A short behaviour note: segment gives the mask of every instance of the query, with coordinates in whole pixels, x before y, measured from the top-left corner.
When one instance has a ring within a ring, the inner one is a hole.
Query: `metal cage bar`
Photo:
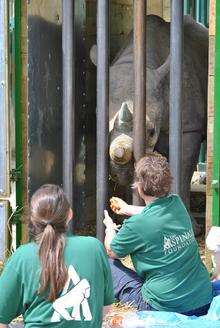
[[[14,34],[15,32],[14,39],[15,43],[14,46],[15,76],[15,131],[16,137],[15,135],[16,141],[16,167],[19,172],[19,178],[16,182],[16,201],[17,209],[21,210],[23,207],[24,178],[23,165],[23,145],[22,138],[23,134],[22,125],[21,87],[22,83],[21,78],[22,80],[22,73],[21,50],[21,0],[17,0],[14,2],[15,18],[15,29]],[[16,244],[20,245],[22,238],[22,227],[21,222],[16,224]]]
[[[6,201],[2,201],[1,199],[0,204],[0,237],[1,235],[0,242],[0,262],[4,262],[5,261],[8,254],[7,255],[8,237],[8,232],[7,227],[8,221],[8,217],[9,203]]]
[[[75,132],[75,126],[74,128],[75,121],[74,84],[74,65],[75,61],[74,56],[74,0],[62,0],[62,13],[63,17],[62,24],[62,51],[63,81],[63,187],[72,206],[73,196],[73,181],[74,159],[75,142],[74,138]]]
[[[205,25],[207,25],[207,0],[196,0],[196,20],[201,23]]]
[[[171,63],[170,66],[170,103],[169,126],[170,130],[169,135],[169,159],[172,176],[174,177],[172,188],[173,192],[181,195],[181,177],[182,155],[182,73],[183,51],[183,4],[182,0],[173,0],[171,7],[171,25],[170,48]]]
[[[96,224],[96,233],[99,240],[103,241],[104,237],[104,227],[102,221],[105,207],[106,209],[108,188],[107,189],[108,179],[108,144],[109,122],[109,0],[98,0],[97,3],[97,160],[96,171],[97,169],[96,180],[97,185],[96,192],[96,209],[97,213]]]
[[[189,15],[190,13],[190,0],[184,0],[184,15]]]
[[[10,196],[9,169],[9,102],[8,79],[8,55],[9,57],[8,48],[8,24],[9,20],[8,3],[6,0],[2,0],[4,1],[0,1],[0,105],[0,120],[1,124],[0,137],[0,262],[6,261],[6,253],[8,241],[7,227],[8,215],[8,210],[9,204],[6,200]]]
[[[0,197],[8,197],[10,192],[9,187],[9,136],[9,105],[8,82],[8,5],[6,0],[0,2],[0,105],[1,103],[0,112],[0,119],[2,126],[0,133]]]
[[[139,1],[134,1],[133,6],[134,4],[134,83],[135,87],[134,98],[134,113],[133,136],[133,141],[134,159],[136,163],[145,154],[146,142],[146,0],[141,0]],[[142,203],[135,193],[133,193],[133,203],[138,204]]]

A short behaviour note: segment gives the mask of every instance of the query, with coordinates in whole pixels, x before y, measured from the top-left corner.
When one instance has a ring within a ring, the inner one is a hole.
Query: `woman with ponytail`
[[[31,242],[18,248],[8,261],[0,278],[0,328],[6,327],[17,316],[22,315],[26,328],[51,327],[85,327],[98,328],[102,326],[102,319],[103,307],[107,310],[114,300],[111,273],[106,255],[102,245],[97,239],[90,237],[70,236],[66,234],[69,221],[72,219],[72,211],[65,194],[59,186],[47,184],[38,189],[32,197],[30,207],[29,227]]]

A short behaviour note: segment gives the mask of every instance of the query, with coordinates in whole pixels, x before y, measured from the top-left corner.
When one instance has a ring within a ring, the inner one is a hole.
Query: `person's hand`
[[[107,210],[104,210],[104,218],[103,222],[106,227],[106,228],[113,225],[114,224],[112,219],[109,215]]]
[[[110,207],[114,213],[118,214],[119,215],[128,215],[128,209],[129,205],[124,201],[120,198],[116,197],[112,197],[110,200]]]
[[[117,231],[119,229],[120,225],[116,225],[113,221],[111,217],[109,215],[107,210],[105,210],[104,213],[104,218],[103,222],[106,227],[106,231],[107,230],[113,229],[111,230]]]
[[[105,232],[105,237],[104,244],[107,251],[108,256],[109,254],[110,251],[111,253],[110,245],[112,241],[116,234],[116,231],[119,229],[120,225],[116,225],[113,221],[109,215],[107,210],[105,210],[104,213],[104,218],[103,222],[106,227]]]

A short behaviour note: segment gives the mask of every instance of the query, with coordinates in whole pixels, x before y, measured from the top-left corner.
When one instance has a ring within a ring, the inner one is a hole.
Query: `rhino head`
[[[134,103],[133,101],[134,97],[133,89],[130,89],[130,99],[127,92],[127,99],[121,103],[120,108],[117,110],[114,103],[110,103],[110,111],[114,108],[113,112],[117,112],[116,113],[110,122],[110,144],[109,148],[110,162],[110,177],[120,185],[127,185],[132,182],[133,176],[133,121]],[[162,124],[168,131],[168,123],[169,119],[168,112],[169,105],[168,104],[169,96],[168,89],[164,88],[164,81],[169,71],[169,59],[168,57],[163,65],[156,69],[151,69],[147,68],[147,83],[146,90],[147,94],[146,107],[146,138],[145,142],[146,146],[146,152],[153,151],[158,140]],[[110,100],[114,99],[119,100],[120,96],[115,97],[113,88],[111,88]],[[126,94],[126,89],[127,85],[125,83],[124,88]]]
[[[120,63],[114,62],[110,69],[110,120],[109,124],[110,138],[109,150],[110,162],[110,175],[112,179],[120,185],[127,185],[132,182],[134,169],[133,156],[133,126],[134,98],[134,83],[133,60],[129,63],[126,57],[126,62],[120,61]],[[169,56],[164,63],[156,69],[146,68],[147,72],[146,95],[146,138],[145,142],[146,146],[146,152],[153,150],[158,140],[162,124],[168,127],[168,111],[163,108],[169,108],[168,102],[169,100],[169,94],[164,86],[165,77],[167,77],[170,66]],[[90,56],[93,63],[96,64],[96,45],[91,48]]]

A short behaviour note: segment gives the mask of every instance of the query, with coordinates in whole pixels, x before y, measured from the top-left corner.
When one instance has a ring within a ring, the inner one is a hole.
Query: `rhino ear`
[[[156,69],[156,71],[158,79],[158,83],[162,82],[169,72],[170,70],[170,55],[169,55],[166,60],[161,66]]]
[[[97,45],[93,45],[91,49],[90,50],[90,58],[92,62],[96,67],[97,65]]]

